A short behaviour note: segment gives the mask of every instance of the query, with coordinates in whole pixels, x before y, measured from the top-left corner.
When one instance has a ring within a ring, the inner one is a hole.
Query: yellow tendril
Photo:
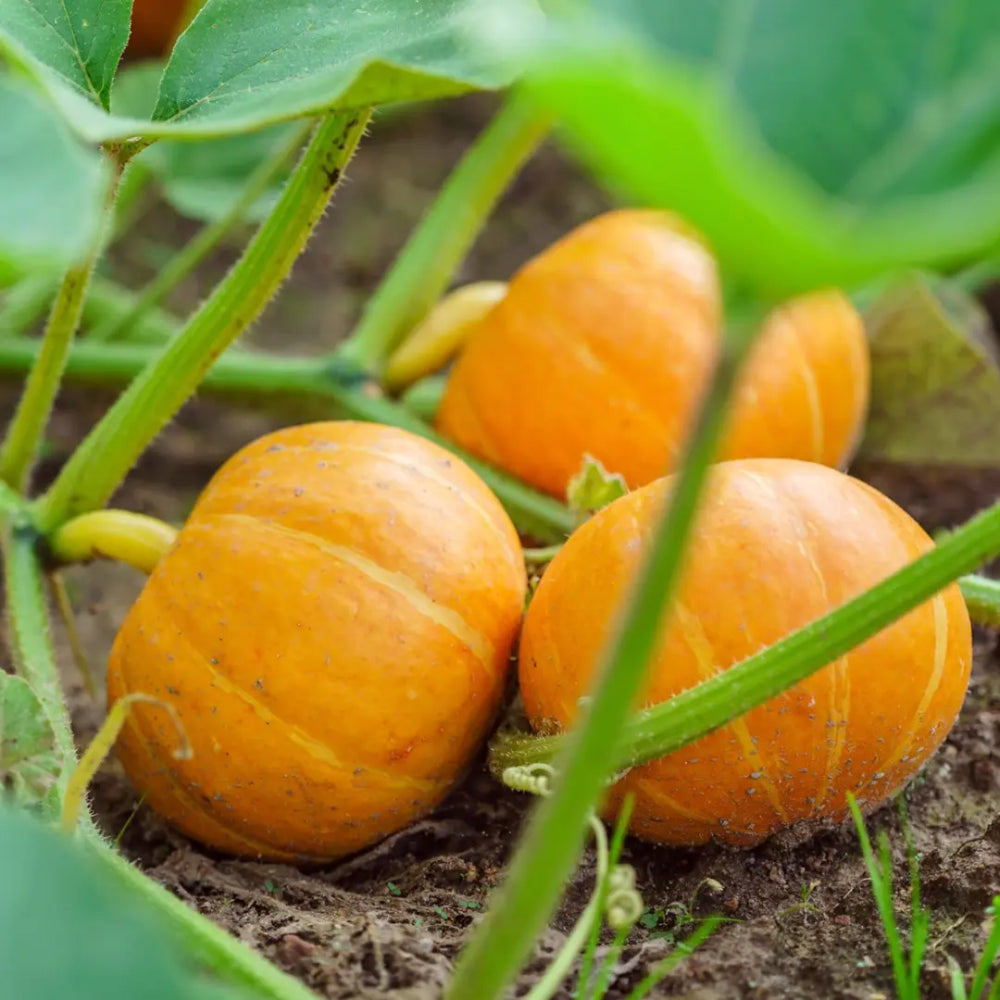
[[[117,560],[149,574],[177,538],[177,529],[153,517],[124,510],[107,509],[82,514],[67,521],[48,538],[49,552],[59,564],[85,562],[101,557]]]
[[[506,294],[507,286],[505,282],[483,281],[463,286],[443,296],[388,359],[383,374],[383,382],[386,388],[396,391],[441,368],[464,344],[473,330],[483,318]]]
[[[70,834],[77,826],[86,790],[97,771],[110,751],[126,720],[128,712],[135,703],[140,702],[155,705],[167,711],[178,732],[179,744],[172,754],[175,760],[190,759],[192,751],[179,715],[174,706],[150,695],[138,692],[120,697],[111,707],[104,722],[75,767],[66,787],[61,817],[61,827],[64,833]]]

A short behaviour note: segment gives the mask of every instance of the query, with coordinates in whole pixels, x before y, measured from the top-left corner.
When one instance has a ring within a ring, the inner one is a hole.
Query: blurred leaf
[[[899,265],[958,262],[978,256],[1000,240],[1000,5],[984,0],[954,6],[930,0],[845,0],[836,4],[810,4],[792,0],[714,0],[696,6],[676,0],[591,0],[588,13],[541,34],[529,15],[519,35],[515,15],[508,11],[503,36],[527,62],[530,90],[561,116],[570,143],[607,184],[637,200],[677,210],[706,234],[731,278],[772,299],[828,284],[852,286]]]
[[[112,82],[129,34],[131,0],[0,0],[0,30],[9,34],[22,49],[64,85],[107,111]]]
[[[252,131],[274,123],[340,109],[432,99],[506,85],[511,73],[468,43],[466,33],[473,0],[368,0],[350,5],[317,0],[209,0],[177,42],[162,77],[153,121],[105,114],[88,101],[49,63],[47,52],[37,53],[27,47],[19,22],[3,15],[4,6],[18,0],[0,0],[0,49],[32,75],[78,131],[91,141],[125,140],[135,137],[212,137]]]
[[[200,221],[212,221],[224,215],[239,196],[247,180],[262,160],[270,159],[280,147],[286,145],[297,125],[282,123],[261,130],[223,138],[192,141],[163,140],[142,151],[133,161],[133,166],[145,169],[156,179],[167,201],[181,214]],[[112,99],[112,112],[132,116],[150,116],[155,105],[163,66],[154,62],[142,62],[126,68],[116,78]],[[287,176],[287,171],[275,179],[268,191],[259,198],[247,216],[252,222],[263,218],[273,205]]]
[[[110,173],[101,156],[79,143],[56,113],[31,88],[0,73],[0,119],[3,135],[0,154],[0,260],[7,258],[21,274],[35,266],[62,269],[82,257],[97,235]]]
[[[176,210],[189,217],[204,221],[212,221],[226,214],[241,194],[249,177],[262,161],[271,159],[281,148],[286,147],[299,126],[295,123],[282,123],[260,131],[199,142],[163,141],[152,146],[140,156],[159,182],[166,198]],[[277,199],[294,161],[290,156],[288,167],[278,175],[245,217],[251,221],[263,218]]]
[[[860,455],[866,459],[918,465],[996,466],[1000,464],[1000,362],[986,313],[966,292],[942,279],[915,276],[893,286],[867,310],[866,319],[871,345],[872,369],[872,405]]]
[[[51,1000],[62,997],[78,1000],[176,1000],[207,996],[203,987],[180,961],[154,912],[131,897],[101,869],[82,844],[70,840],[54,830],[7,807],[0,807],[0,977],[4,997],[20,1000]]]
[[[856,207],[916,195],[946,191],[1000,153],[992,134],[1000,119],[1000,6],[990,0],[973,0],[958,7],[933,0],[843,0],[835,4],[804,4],[799,0],[713,0],[693,6],[685,0],[591,0],[592,7],[626,24],[669,56],[681,58],[705,72],[718,92],[728,95],[749,118],[767,146],[825,191]]]
[[[165,64],[158,60],[145,60],[122,67],[115,77],[110,99],[110,109],[112,114],[119,117],[140,119],[150,117],[155,106],[160,82]]]
[[[0,778],[4,791],[14,805],[35,807],[46,798],[59,777],[60,767],[54,732],[35,693],[23,678],[0,672]]]
[[[567,504],[582,521],[628,492],[626,482],[620,474],[608,472],[600,461],[587,454],[582,467],[578,473],[571,478],[567,488]]]

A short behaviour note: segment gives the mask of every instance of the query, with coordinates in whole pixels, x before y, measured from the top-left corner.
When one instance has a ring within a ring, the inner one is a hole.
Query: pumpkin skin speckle
[[[644,839],[681,846],[715,841],[750,847],[782,827],[801,821],[844,818],[848,791],[869,807],[885,800],[909,780],[945,737],[956,719],[968,684],[971,661],[971,625],[959,588],[954,584],[847,655],[739,719],[677,751],[633,769],[612,790],[605,808],[612,814],[627,791],[636,796],[631,831]],[[664,614],[660,643],[640,704],[653,705],[742,660],[877,583],[931,547],[931,540],[907,514],[868,485],[821,465],[777,458],[724,462],[713,468],[676,599]],[[615,501],[577,530],[545,572],[527,613],[520,647],[519,677],[526,710],[535,727],[569,725],[587,688],[672,485],[668,477]]]
[[[151,805],[185,834],[231,854],[275,859],[326,860],[355,851],[409,824],[439,803],[481,745],[499,707],[525,596],[526,578],[516,531],[494,495],[469,468],[443,449],[403,430],[346,421],[291,427],[258,439],[219,469],[131,609],[114,643],[108,670],[108,701],[139,690],[175,705],[194,751],[188,762],[170,758],[178,740],[165,710],[144,704],[133,710],[116,746],[129,777]]]
[[[635,488],[673,470],[721,344],[716,267],[707,249],[678,219],[660,211],[623,210],[606,213],[582,225],[527,263],[511,280],[506,296],[477,324],[454,367],[435,421],[439,430],[468,451],[518,475],[540,489],[560,498],[589,453]],[[868,406],[869,360],[862,320],[841,293],[827,290],[794,300],[768,318],[741,376],[720,458],[787,457],[843,467],[855,450]]]

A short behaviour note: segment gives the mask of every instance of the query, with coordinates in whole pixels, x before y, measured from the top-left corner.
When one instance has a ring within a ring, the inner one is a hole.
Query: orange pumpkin
[[[152,806],[187,835],[230,853],[276,859],[330,859],[360,849],[408,824],[441,801],[481,745],[501,701],[527,586],[517,533],[496,498],[468,467],[440,447],[400,429],[344,421],[287,428],[257,440],[230,459],[209,483],[171,549],[155,569],[116,637],[107,671],[109,704],[128,692],[145,692],[176,707],[194,752],[188,762],[171,759],[179,741],[167,711],[152,704],[134,708],[117,743],[118,756],[133,782]]]
[[[668,844],[700,844],[711,840],[753,846],[781,827],[800,821],[844,817],[848,791],[870,806],[883,801],[907,782],[946,736],[957,715],[969,680],[972,628],[960,591],[954,584],[847,655],[768,702],[684,748],[631,770],[614,788],[607,807],[611,813],[627,791],[636,796],[631,830],[642,838]],[[904,511],[868,485],[819,464],[780,459],[726,461],[713,468],[678,594],[663,617],[661,638],[640,703],[657,704],[753,654],[875,584],[932,546],[929,537]],[[671,487],[671,479],[663,479],[613,502],[573,534],[547,570],[528,609],[521,642],[519,676],[525,706],[534,727],[549,730],[572,723]]]
[[[720,346],[720,313],[715,265],[707,249],[678,219],[661,212],[624,210],[607,213],[577,228],[527,264],[511,281],[506,295],[476,327],[454,367],[437,416],[437,429],[468,451],[510,471],[540,489],[561,498],[588,453],[637,488],[674,467]],[[867,346],[861,320],[847,298],[829,290],[795,300],[769,317],[742,375],[721,457],[790,457],[842,467],[853,455],[867,410],[869,375]]]

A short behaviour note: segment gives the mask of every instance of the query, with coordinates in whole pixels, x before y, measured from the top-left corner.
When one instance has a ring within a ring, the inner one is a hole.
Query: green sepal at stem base
[[[233,350],[223,355],[206,376],[199,390],[239,400],[253,400],[259,407],[261,400],[286,417],[297,419],[330,419],[335,416],[381,423],[406,429],[448,448],[468,463],[495,492],[519,529],[526,535],[544,542],[561,542],[576,528],[576,519],[568,508],[498,469],[461,451],[400,403],[368,393],[368,375],[343,360],[287,358],[258,351]],[[116,386],[143,372],[157,356],[157,348],[143,344],[91,344],[84,341],[74,344],[67,363],[66,378],[83,385]],[[32,363],[37,347],[30,339],[0,340],[0,372],[21,371]]]
[[[593,695],[583,710],[581,722],[564,740],[553,764],[558,775],[551,795],[536,805],[494,902],[459,958],[454,977],[446,993],[447,1000],[498,1000],[510,985],[553,910],[582,849],[586,819],[616,761],[608,748],[617,746],[658,637],[657,623],[679,580],[699,499],[728,414],[728,405],[740,363],[750,345],[762,310],[755,307],[737,315],[730,303],[724,347],[678,473],[669,505],[662,515],[643,567],[631,590],[628,609],[612,647],[605,652]]]
[[[104,506],[144,450],[196,389],[214,362],[257,317],[283,282],[323,213],[367,125],[371,112],[359,114],[333,114],[321,120],[274,209],[255,235],[243,256],[183,329],[138,376],[76,450],[36,508],[37,524],[46,534],[71,516]]]
[[[749,658],[670,699],[634,715],[625,728],[613,763],[620,767],[636,766],[679,749],[775,696],[861,644],[954,581],[1000,554],[1000,501],[942,539],[938,545],[874,587]],[[567,736],[504,735],[491,748],[490,767],[498,775],[507,767],[552,759],[567,740]],[[997,584],[978,576],[963,580],[974,593],[988,591],[994,615],[996,611]]]
[[[551,118],[514,92],[449,176],[439,194],[370,299],[353,334],[334,351],[335,356],[352,362],[376,376],[392,351],[441,296],[501,195],[549,131]]]

